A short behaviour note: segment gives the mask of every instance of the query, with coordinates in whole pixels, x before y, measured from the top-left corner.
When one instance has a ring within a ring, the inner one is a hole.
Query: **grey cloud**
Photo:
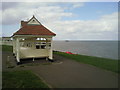
[[[10,8],[14,8],[18,6],[19,4],[19,2],[2,2],[2,10],[4,10]]]
[[[19,22],[22,18],[23,20],[29,18],[33,15],[40,17],[37,19],[41,20],[41,18],[44,19],[46,19],[50,21],[50,22],[54,20],[58,20],[62,18],[60,17],[67,17],[72,16],[72,13],[64,12],[64,11],[63,7],[55,5],[54,4],[56,3],[32,3],[28,2],[30,3],[16,3],[17,5],[16,7],[11,5],[14,5],[15,3],[4,3],[4,10],[2,12],[2,24],[12,24],[19,23]]]

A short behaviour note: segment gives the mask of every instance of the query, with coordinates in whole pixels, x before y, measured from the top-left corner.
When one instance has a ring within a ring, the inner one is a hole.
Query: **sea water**
[[[66,52],[67,51],[77,54],[92,56],[103,57],[105,58],[116,59],[117,61],[118,57],[118,41],[53,41],[53,50]]]

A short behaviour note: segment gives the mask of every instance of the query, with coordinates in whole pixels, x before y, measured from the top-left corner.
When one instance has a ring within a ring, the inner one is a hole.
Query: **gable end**
[[[41,23],[33,16],[28,22],[27,24],[30,25],[41,25]]]

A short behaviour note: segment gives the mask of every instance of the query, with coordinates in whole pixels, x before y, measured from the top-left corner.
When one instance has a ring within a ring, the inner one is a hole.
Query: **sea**
[[[67,52],[67,51],[77,54],[91,56],[101,57],[106,58],[118,60],[119,56],[118,55],[118,41],[71,41],[65,40],[67,41],[53,41],[53,50],[58,51]]]

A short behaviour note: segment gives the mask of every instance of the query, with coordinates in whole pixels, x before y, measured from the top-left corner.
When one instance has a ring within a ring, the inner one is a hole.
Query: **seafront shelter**
[[[34,15],[30,20],[26,21],[21,21],[21,26],[19,30],[12,35],[13,41],[13,52],[16,57],[18,64],[20,61],[20,59],[32,58],[34,62],[34,58],[41,58],[45,57],[47,59],[53,60],[52,44],[52,40],[53,36],[57,35],[42,25],[35,17]]]

